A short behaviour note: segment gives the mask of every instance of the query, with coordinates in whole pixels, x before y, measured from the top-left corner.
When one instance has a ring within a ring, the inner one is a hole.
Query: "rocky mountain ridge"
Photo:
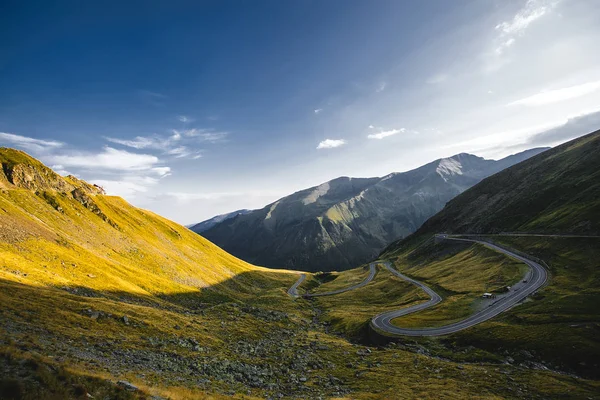
[[[539,147],[495,161],[464,153],[434,161],[411,171],[390,174],[382,178],[359,178],[341,177],[314,187],[303,190],[278,200],[261,209],[227,219],[204,231],[202,235],[227,251],[249,262],[267,267],[318,271],[342,270],[357,266],[372,259],[388,244],[415,231],[425,220],[443,208],[446,202],[483,179],[507,167],[541,152],[547,149]]]

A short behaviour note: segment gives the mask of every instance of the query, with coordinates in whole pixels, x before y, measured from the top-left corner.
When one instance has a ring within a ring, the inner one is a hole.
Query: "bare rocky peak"
[[[76,190],[82,191],[89,195],[104,194],[104,190],[100,187],[96,185],[92,185],[73,176],[63,177],[44,165],[39,161],[22,151],[9,148],[0,148],[0,187],[7,189],[21,188],[36,191],[55,191],[63,193],[71,193]]]

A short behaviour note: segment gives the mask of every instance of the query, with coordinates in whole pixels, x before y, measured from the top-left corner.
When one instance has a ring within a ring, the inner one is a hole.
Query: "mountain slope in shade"
[[[533,149],[497,161],[489,160],[465,153],[438,160],[411,171],[400,173],[393,173],[382,178],[354,178],[342,177],[293,194],[268,205],[262,209],[228,219],[205,231],[202,235],[227,251],[249,262],[267,267],[319,271],[342,270],[357,266],[375,257],[386,245],[400,237],[404,237],[415,231],[426,219],[441,209],[449,200],[486,177],[545,150]]]
[[[238,215],[243,215],[247,214],[252,211],[247,209],[241,209],[243,210],[238,210],[230,213],[219,215],[199,223],[188,226],[190,227],[188,228],[197,233],[201,233],[211,228],[217,224],[234,217]]]
[[[512,232],[555,234],[600,235],[600,130],[561,145],[511,167],[486,179],[452,200],[437,214],[424,223],[415,233],[415,237],[443,232],[450,233],[489,233]]]

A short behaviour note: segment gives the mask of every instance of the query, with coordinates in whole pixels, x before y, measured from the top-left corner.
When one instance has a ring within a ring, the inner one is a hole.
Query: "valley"
[[[0,400],[600,400],[600,0],[264,1],[71,1],[29,2],[7,0],[0,9]]]
[[[0,398],[39,399],[88,397],[170,399],[207,398],[539,398],[593,398],[600,389],[597,361],[600,351],[597,333],[600,317],[596,309],[598,242],[589,218],[590,208],[570,214],[571,226],[562,219],[561,233],[514,229],[507,234],[472,228],[451,229],[444,214],[481,189],[503,190],[511,186],[492,185],[506,174],[518,177],[521,164],[495,175],[457,197],[412,235],[387,247],[377,260],[347,271],[316,273],[256,267],[232,256],[186,228],[103,193],[102,188],[88,184],[72,176],[62,177],[22,152],[2,148],[0,184],[0,300],[3,306],[0,312]],[[545,168],[544,163],[568,159],[568,167],[560,167],[565,174],[591,159],[570,152],[583,152],[597,143],[597,133],[537,156],[522,165],[544,171],[535,178],[541,181],[559,167]],[[593,201],[597,183],[591,177],[585,191],[577,195],[580,202]],[[524,219],[544,221],[535,207]],[[490,301],[481,299],[482,293],[498,295]],[[462,228],[460,216],[453,219]],[[521,201],[522,193],[510,201]]]

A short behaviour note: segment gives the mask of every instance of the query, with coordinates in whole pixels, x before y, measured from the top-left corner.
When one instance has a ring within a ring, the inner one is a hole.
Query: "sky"
[[[108,193],[121,196],[133,204],[187,225],[233,210],[259,208],[284,196],[340,176],[370,177],[408,170],[439,158],[465,152],[495,159],[532,147],[553,146],[600,128],[600,0],[409,0],[247,1],[21,1],[5,0],[0,13],[0,146],[23,149],[62,174],[72,174],[104,187]]]

